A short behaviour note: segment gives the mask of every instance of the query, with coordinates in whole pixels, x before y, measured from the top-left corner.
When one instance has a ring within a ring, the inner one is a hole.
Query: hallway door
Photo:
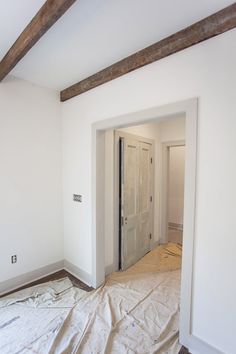
[[[121,218],[121,269],[124,270],[136,262],[150,250],[150,240],[152,236],[153,220],[152,204],[153,202],[152,188],[153,178],[153,171],[152,144],[146,142],[135,136],[129,136],[122,138],[120,142],[121,146],[120,151],[120,166],[121,170],[120,177],[120,200],[121,210],[120,214]]]

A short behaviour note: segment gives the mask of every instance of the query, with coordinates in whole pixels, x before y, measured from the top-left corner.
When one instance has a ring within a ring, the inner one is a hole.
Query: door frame
[[[167,120],[185,114],[186,120],[186,134],[185,139],[186,143],[185,168],[184,226],[183,235],[182,279],[181,284],[180,325],[180,342],[187,347],[200,349],[200,352],[211,353],[206,349],[208,345],[192,334],[192,296],[194,268],[194,250],[195,228],[196,202],[196,184],[197,162],[197,152],[198,98],[193,98],[179,102],[151,108],[114,117],[92,124],[92,163],[91,167],[92,177],[92,217],[91,221],[92,225],[92,285],[96,288],[105,282],[105,241],[104,237],[105,223],[105,180],[104,176],[105,162],[105,131],[109,129],[117,129],[139,124],[144,124],[150,122]]]
[[[169,151],[170,147],[185,146],[185,140],[172,140],[174,141],[163,142],[161,145],[161,157],[162,161],[161,166],[161,182],[160,205],[160,243],[167,243],[168,241],[168,202],[169,190],[168,186],[169,174]],[[186,175],[186,171],[185,169],[185,173]]]
[[[131,134],[117,129],[114,132],[114,219],[114,223],[113,227],[114,231],[113,238],[113,246],[114,244],[113,250],[114,266],[113,271],[117,271],[119,268],[119,256],[118,252],[119,246],[119,203],[118,204],[119,196],[119,138],[127,138],[131,139],[134,137],[138,140],[151,145],[151,153],[153,161],[152,166],[152,177],[153,175],[151,186],[151,192],[153,197],[152,199],[153,201],[151,209],[152,224],[151,227],[152,238],[150,241],[150,249],[152,249],[153,244],[154,240],[153,235],[154,237],[154,211],[155,203],[154,192],[155,170],[155,141],[152,139],[146,138],[135,134]]]

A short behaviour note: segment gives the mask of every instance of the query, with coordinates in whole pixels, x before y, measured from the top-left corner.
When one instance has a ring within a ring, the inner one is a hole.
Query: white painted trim
[[[105,152],[105,130],[94,128],[94,124],[92,127],[92,182],[91,190],[92,192],[92,220],[91,218],[92,226],[92,255],[93,253],[92,262],[92,286],[97,289],[105,280],[105,221],[105,158],[104,160]]]
[[[183,224],[176,223],[170,222],[168,222],[168,228],[174,229],[178,230],[183,231]]]
[[[213,347],[204,341],[203,341],[199,338],[193,335],[191,335],[185,345],[189,350],[191,354],[227,354],[225,353],[214,347]]]
[[[168,198],[169,192],[168,188],[169,170],[169,149],[170,147],[181,146],[185,146],[185,140],[172,140],[174,141],[163,142],[161,145],[161,151],[162,149],[161,156],[161,182],[160,205],[160,242],[163,243],[167,243],[168,241]]]
[[[66,260],[64,260],[64,269],[74,276],[78,279],[80,280],[89,286],[91,286],[92,282],[92,276],[88,273],[84,271],[78,267]]]
[[[114,173],[113,184],[114,188],[113,209],[114,210],[113,219],[114,223],[113,224],[113,254],[114,270],[118,272],[119,266],[119,251],[118,253],[119,245],[119,202],[118,204],[119,198],[119,185],[118,181],[119,171],[119,137],[120,137],[116,130],[115,132],[114,130]]]
[[[24,286],[25,286],[35,281],[37,281],[52,274],[56,272],[64,269],[89,286],[91,286],[92,282],[92,276],[86,272],[71,263],[66,260],[61,260],[61,261],[54,263],[38,269],[32,271],[7,280],[0,283],[0,296]]]
[[[61,260],[61,261],[54,263],[38,269],[32,271],[18,276],[2,282],[0,284],[0,295],[4,295],[4,294],[15,290],[20,287],[24,286],[32,282],[39,280],[64,268],[64,260]]]
[[[198,102],[197,97],[183,101],[158,107],[156,107],[111,118],[93,124],[92,129],[92,227],[93,261],[93,286],[97,287],[103,283],[105,279],[105,266],[104,257],[105,241],[102,229],[97,227],[98,224],[104,224],[105,217],[103,201],[105,188],[104,182],[99,175],[96,167],[99,163],[101,170],[104,165],[104,151],[102,151],[102,145],[104,148],[104,142],[102,142],[102,132],[109,129],[117,129],[150,122],[170,119],[181,114],[186,114],[186,137],[185,180],[184,217],[182,274],[181,291],[180,322],[180,342],[197,354],[215,354],[220,352],[192,334],[192,296],[193,280],[194,254],[196,188],[197,160],[197,108]],[[98,197],[101,198],[102,203],[97,204]]]
[[[189,111],[188,119],[191,119],[191,111],[197,110],[197,99],[190,99],[188,100],[167,105],[156,107],[111,118],[97,122],[92,125],[92,164],[91,168],[92,172],[92,184],[91,188],[92,192],[92,243],[93,247],[92,268],[92,273],[93,281],[92,285],[96,288],[104,282],[105,278],[105,270],[104,253],[105,249],[104,230],[105,209],[104,198],[104,180],[103,175],[105,168],[104,156],[105,136],[105,130],[123,128],[129,126],[150,122],[171,119]]]

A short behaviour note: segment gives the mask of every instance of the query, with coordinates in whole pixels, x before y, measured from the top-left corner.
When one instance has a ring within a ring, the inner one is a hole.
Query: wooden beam
[[[60,93],[61,101],[65,101],[71,98],[119,77],[153,62],[159,60],[184,49],[220,34],[236,27],[236,3],[233,4],[214,14],[178,32],[144,49],[139,51],[120,61],[77,83],[65,89]]]
[[[71,6],[77,0],[47,0],[32,20],[24,30],[10,49],[0,63],[0,82],[7,75],[35,44],[53,25]]]

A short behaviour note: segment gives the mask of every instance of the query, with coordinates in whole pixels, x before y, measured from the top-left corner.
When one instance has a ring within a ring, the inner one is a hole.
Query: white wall
[[[185,162],[185,146],[178,146],[174,147],[169,147],[169,172],[168,203],[168,222],[179,224],[183,226],[184,197],[184,184]]]
[[[236,287],[234,283],[236,262],[234,254],[236,247],[235,231],[236,227],[235,208],[234,201],[236,197],[236,162],[235,158],[236,142],[235,136],[236,128],[236,92],[235,88],[236,76],[235,64],[236,60],[236,30],[228,32],[149,65],[90,91],[63,104],[64,146],[64,178],[66,258],[73,263],[87,272],[91,272],[92,263],[91,216],[91,127],[93,122],[139,110],[183,100],[193,97],[199,97],[198,158],[196,225],[194,269],[193,316],[192,330],[194,335],[225,353],[231,354],[235,352],[234,332],[236,312],[235,302],[236,294]],[[71,195],[74,190],[83,194],[84,202],[76,209],[71,202]]]
[[[155,140],[155,142],[159,143],[160,135],[160,123],[158,123],[152,122],[154,123],[149,123],[140,125],[132,126],[124,128],[120,128],[119,130],[131,134]]]
[[[171,142],[178,141],[184,141],[185,139],[185,118],[184,116],[173,119],[167,120],[160,122],[160,132],[161,130],[160,139],[161,143]]]
[[[10,76],[0,84],[0,214],[0,282],[59,261],[63,259],[62,193],[61,164],[61,107],[56,92],[41,88]],[[11,257],[15,253],[18,257],[17,264],[11,264]]]

